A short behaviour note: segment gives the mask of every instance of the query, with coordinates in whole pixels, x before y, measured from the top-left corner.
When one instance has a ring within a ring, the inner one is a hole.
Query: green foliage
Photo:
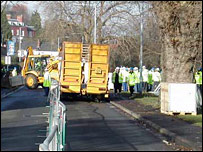
[[[17,54],[13,56],[11,56],[11,60],[12,64],[14,64],[18,63],[19,58],[18,58]]]
[[[10,26],[7,19],[5,11],[4,10],[1,14],[1,34],[3,34],[3,39],[5,43],[8,39],[11,40],[12,39],[12,35]]]
[[[30,25],[34,26],[34,27],[36,30],[36,34],[38,37],[41,32],[41,19],[40,14],[36,11],[34,12],[33,13],[31,17]]]
[[[5,61],[2,57],[1,59],[1,65],[4,66],[5,65]]]

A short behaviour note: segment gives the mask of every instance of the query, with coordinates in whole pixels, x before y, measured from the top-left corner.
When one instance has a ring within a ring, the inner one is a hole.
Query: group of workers
[[[141,78],[140,76],[141,70],[136,67],[127,68],[123,67],[119,68],[120,67],[116,67],[115,71],[113,73],[112,78],[112,82],[114,85],[114,92],[116,95],[118,90],[120,94],[122,90],[126,92],[129,91],[130,91],[130,95],[132,96],[134,92],[143,92],[154,91],[157,87],[161,81],[161,72],[159,68],[151,68],[149,71],[144,65],[142,68],[142,81],[139,79]],[[195,82],[202,93],[202,68],[199,68],[197,72],[195,74]]]
[[[131,96],[135,90],[135,92],[139,92],[144,91],[144,92],[153,91],[159,84],[161,80],[161,76],[160,69],[158,68],[151,68],[151,70],[148,70],[144,65],[142,68],[142,80],[141,82],[140,77],[141,70],[136,67],[132,68],[134,67],[129,68],[121,67],[122,68],[117,67],[113,73],[112,78],[112,82],[114,85],[114,93],[118,94],[117,93],[117,90],[119,90],[119,94],[121,91],[123,87],[123,91],[127,92],[129,89]],[[142,84],[141,83],[142,81]],[[142,86],[142,89],[141,87]]]

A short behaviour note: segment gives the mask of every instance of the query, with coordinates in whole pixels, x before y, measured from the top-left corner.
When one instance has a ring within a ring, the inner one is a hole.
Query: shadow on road
[[[37,151],[39,150],[38,145],[34,144],[37,143],[42,143],[45,139],[45,137],[41,138],[36,136],[43,136],[47,135],[45,133],[47,132],[39,132],[39,130],[45,129],[45,126],[48,124],[39,124],[37,125],[23,126],[17,127],[1,128],[1,151]],[[42,127],[43,125],[44,127]]]

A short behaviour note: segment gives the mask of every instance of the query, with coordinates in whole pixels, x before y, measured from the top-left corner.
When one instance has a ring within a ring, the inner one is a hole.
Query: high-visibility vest
[[[123,81],[123,74],[120,72],[119,71],[118,78],[119,83],[122,83]],[[116,73],[117,72],[113,72],[112,81],[112,83],[115,83]]]
[[[55,79],[55,80],[59,81],[59,75],[58,70],[55,70],[55,69],[51,71],[50,74],[51,79]]]
[[[137,71],[134,72],[136,77],[135,82],[136,83],[140,83],[140,79],[139,76],[140,78],[140,73]]]
[[[37,62],[36,65],[39,69],[41,66],[41,62]]]
[[[195,74],[195,78],[196,84],[202,84],[202,72],[200,70],[199,75],[197,71]]]
[[[136,77],[135,73],[133,72],[131,73],[130,71],[128,78],[128,82],[129,86],[134,86],[135,85]]]
[[[137,82],[140,83],[140,72],[138,72],[137,77]]]
[[[149,84],[153,84],[152,72],[150,71],[148,74],[148,79],[147,83]]]
[[[199,82],[201,85],[202,83],[202,71],[200,71]]]
[[[49,72],[45,72],[44,77],[43,86],[46,87],[50,87],[51,85],[51,78]]]

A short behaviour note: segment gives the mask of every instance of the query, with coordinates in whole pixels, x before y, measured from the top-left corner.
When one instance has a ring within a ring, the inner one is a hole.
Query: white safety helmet
[[[144,66],[141,67],[144,69],[146,69],[146,67]]]
[[[116,66],[116,70],[119,70],[121,68],[117,67]]]
[[[138,70],[138,67],[134,67],[134,70]]]
[[[159,68],[156,68],[156,71],[159,71]]]

